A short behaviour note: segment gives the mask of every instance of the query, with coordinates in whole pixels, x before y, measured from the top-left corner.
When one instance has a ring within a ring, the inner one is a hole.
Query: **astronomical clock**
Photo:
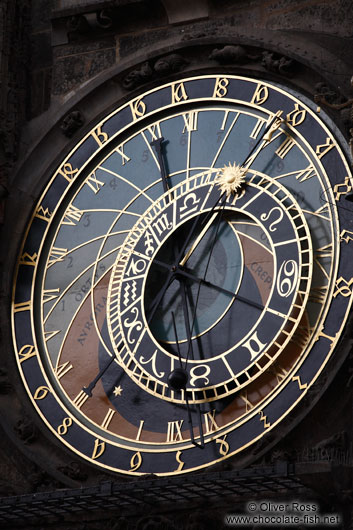
[[[223,74],[183,78],[139,94],[93,125],[51,175],[34,210],[23,241],[14,278],[12,308],[12,329],[18,369],[29,398],[40,419],[65,448],[99,468],[131,475],[154,474],[164,476],[191,472],[239,455],[292,414],[333,357],[348,318],[352,300],[353,226],[342,205],[353,181],[340,143],[341,138],[321,108],[303,95],[266,80]]]

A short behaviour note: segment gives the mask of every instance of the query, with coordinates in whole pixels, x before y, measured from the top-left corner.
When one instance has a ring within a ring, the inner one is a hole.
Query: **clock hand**
[[[186,360],[187,363],[189,356],[190,352],[191,340],[192,331],[193,331],[196,320],[196,312],[199,300],[200,293],[201,287],[202,282],[199,282],[198,287],[194,309],[193,313],[192,324],[190,332],[189,343]],[[211,257],[214,247],[218,233],[221,219],[221,216],[218,216],[216,231],[214,236],[213,239],[206,266],[205,271],[203,276],[203,280],[205,280],[210,262]]]
[[[194,251],[200,242],[218,214],[218,212],[215,212],[210,218],[207,223],[199,234],[196,239],[192,244],[190,248],[183,258],[179,263],[180,266],[184,266],[187,261]]]
[[[237,300],[248,304],[261,310],[263,310],[264,306],[256,302],[243,297],[233,292],[222,287],[212,283],[202,278],[200,278],[184,270],[177,269],[176,276],[183,276],[192,280],[203,284],[211,288],[216,289],[225,294],[229,295]]]
[[[203,279],[201,280],[205,281],[206,276],[214,246],[215,245],[219,229],[221,217],[218,214],[223,211],[228,197],[225,191],[224,191],[211,210],[207,214],[201,223],[204,227],[189,250],[181,261],[179,261],[179,265],[183,266],[187,261],[198,245],[208,230],[210,226],[218,215],[218,219],[217,223],[216,232],[213,239]],[[260,143],[261,142],[268,143],[271,139],[274,131],[279,127],[283,120],[280,117],[283,111],[278,111],[273,117],[266,128],[263,134],[256,143],[247,156],[241,166],[245,171],[249,168],[255,158],[251,156]],[[199,282],[199,285],[195,307],[193,323],[192,328],[193,329],[196,313],[196,309],[199,297],[201,282]],[[214,211],[218,204],[219,208],[216,213]],[[259,150],[260,151],[264,145],[263,143]],[[245,166],[248,161],[248,167]],[[186,248],[185,244],[182,249]],[[221,199],[221,205],[219,203]]]
[[[227,200],[226,192],[223,192],[220,197],[212,208],[201,222],[201,225],[205,225],[195,242],[186,254],[184,255],[186,249],[195,231],[197,226],[200,221],[200,217],[196,217],[189,233],[175,262],[184,265],[187,260],[200,242],[210,226],[220,211],[223,211]],[[264,132],[245,159],[241,167],[243,167],[250,158],[252,154],[261,142],[269,142],[274,131],[279,127],[282,122],[280,116],[283,111],[278,111],[269,123]],[[174,270],[170,271],[166,280],[158,294],[152,302],[152,310],[148,319],[148,324],[152,320],[157,308],[170,284],[175,278]],[[169,191],[165,170],[164,162],[162,158],[161,149],[161,145],[164,137],[156,140],[151,143],[156,147],[158,155],[162,161],[161,170],[165,190]],[[212,244],[203,280],[205,280],[206,275],[218,232],[221,218],[219,216],[215,235]],[[201,283],[199,283],[197,298],[198,302]],[[194,314],[193,325],[195,320],[197,303],[196,302]],[[253,157],[247,167],[249,168],[254,159]],[[217,206],[219,207],[217,212],[213,212]]]
[[[267,143],[271,141],[274,131],[277,130],[283,121],[280,116],[282,115],[283,111],[279,110],[273,117],[268,124],[265,130],[262,135],[261,135],[244,160],[239,166],[239,168],[244,170],[244,176],[256,158],[258,154],[265,145]],[[208,222],[209,217],[210,217],[217,206],[219,206],[219,211],[225,208],[224,207],[228,197],[225,190],[217,200],[214,205],[200,224],[203,225]],[[255,157],[253,155],[254,151],[257,149],[260,144],[262,144],[258,150]]]
[[[180,364],[180,368],[176,368],[169,374],[168,381],[169,386],[176,390],[184,390],[185,401],[187,409],[189,429],[191,441],[193,445],[202,449],[205,447],[200,406],[199,404],[195,404],[196,408],[201,443],[196,442],[193,430],[193,425],[190,407],[186,389],[186,384],[188,379],[188,375],[186,371],[182,366],[182,362],[175,320],[174,312],[172,312],[173,325],[179,360]],[[185,323],[188,334],[190,331],[187,308],[183,303],[184,312],[186,309],[186,318]]]
[[[186,286],[184,282],[180,280],[179,281],[179,282],[181,289],[182,302],[184,318],[185,325],[188,344],[188,347],[186,361],[186,365],[190,353],[190,351],[193,359],[194,359],[193,349],[192,344],[192,331],[190,328],[189,312],[188,311],[186,292]]]
[[[169,286],[175,278],[175,273],[177,266],[175,265],[171,267],[166,280],[151,303],[150,308],[151,311],[148,317],[147,322],[149,325],[165,293]],[[187,236],[179,253],[175,252],[176,256],[175,263],[179,263],[181,259],[185,252],[185,250],[191,239],[195,231],[197,226],[200,221],[200,217],[198,215],[194,220],[190,230]]]
[[[165,162],[162,152],[162,143],[165,142],[164,137],[160,137],[150,143],[151,146],[155,148],[159,165],[164,191],[167,192],[169,191],[169,187],[168,176],[166,169]]]
[[[253,158],[252,155],[259,145],[260,143],[265,142],[261,146],[257,153],[259,153],[266,143],[270,142],[272,138],[273,133],[277,130],[283,121],[284,120],[280,117],[284,111],[279,110],[273,117],[270,121],[265,130],[253,147],[241,165],[245,169],[249,169],[250,166],[255,159],[257,155]],[[248,161],[248,165],[246,165]]]
[[[182,276],[191,280],[197,282],[201,283],[211,288],[213,288],[238,300],[238,301],[246,303],[255,307],[262,310],[264,309],[264,306],[256,302],[243,297],[229,290],[215,284],[202,278],[201,278],[178,266],[179,267],[173,267],[173,270],[176,277]],[[159,260],[153,259],[154,263],[162,267],[167,269],[171,269],[171,265],[166,263]]]
[[[168,268],[170,269],[166,280],[154,298],[149,306],[148,310],[149,312],[147,320],[147,323],[150,324],[156,312],[158,307],[162,300],[162,299],[170,284],[174,281],[175,277],[175,271],[170,268],[170,265]]]
[[[102,368],[98,374],[87,387],[83,387],[82,390],[90,397],[92,397],[92,392],[98,382],[111,365],[114,360],[115,360],[115,356],[112,356],[106,365]]]

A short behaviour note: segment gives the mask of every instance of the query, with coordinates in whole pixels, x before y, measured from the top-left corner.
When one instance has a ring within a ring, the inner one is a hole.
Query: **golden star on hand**
[[[115,387],[113,393],[115,397],[116,395],[116,397],[121,395],[123,390],[121,386],[120,385],[117,387]]]

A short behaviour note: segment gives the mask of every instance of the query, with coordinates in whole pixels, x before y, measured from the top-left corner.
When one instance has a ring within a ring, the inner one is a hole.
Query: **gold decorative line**
[[[119,180],[120,180],[129,185],[137,191],[139,192],[137,196],[140,197],[141,195],[148,199],[152,204],[154,201],[146,192],[137,186],[135,185],[130,181],[117,173],[102,166],[98,166],[98,169],[100,169],[114,176]],[[126,211],[125,211],[124,213],[130,213]],[[140,216],[140,213],[136,215]]]
[[[274,247],[276,247],[284,245],[290,243],[297,243],[298,239],[300,242],[300,240],[307,239],[307,237],[303,237],[305,238],[294,238],[290,240],[286,240],[276,243],[273,244]]]
[[[93,267],[95,266],[97,261],[94,261],[88,265],[85,269],[81,270],[79,274],[72,280],[62,292],[59,297],[57,297],[56,301],[49,310],[43,321],[44,325],[46,323],[51,314],[58,304],[67,293],[74,284],[86,273]],[[105,259],[110,255],[116,252],[121,246],[113,249],[99,259],[98,262],[99,262]],[[100,279],[93,285],[96,286]],[[107,271],[103,272],[106,273]]]
[[[319,213],[311,211],[306,209],[302,209],[302,212],[311,215],[313,215],[329,222],[331,222],[331,217],[327,217]],[[326,213],[330,213],[329,211]]]
[[[213,168],[215,163],[219,156],[227,139],[233,128],[240,114],[241,113],[237,112],[234,118],[225,135],[224,139],[223,139],[219,148],[211,164],[210,168]]]

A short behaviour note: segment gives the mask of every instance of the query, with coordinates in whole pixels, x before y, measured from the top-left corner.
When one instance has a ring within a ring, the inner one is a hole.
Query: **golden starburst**
[[[217,183],[219,186],[221,192],[224,193],[225,192],[228,198],[232,192],[235,193],[242,186],[245,181],[244,177],[246,176],[247,170],[239,165],[234,164],[232,165],[229,161],[229,166],[225,165],[217,179]]]
[[[121,386],[119,384],[119,387],[117,387],[115,386],[113,393],[116,397],[121,395],[121,394],[123,390]]]

